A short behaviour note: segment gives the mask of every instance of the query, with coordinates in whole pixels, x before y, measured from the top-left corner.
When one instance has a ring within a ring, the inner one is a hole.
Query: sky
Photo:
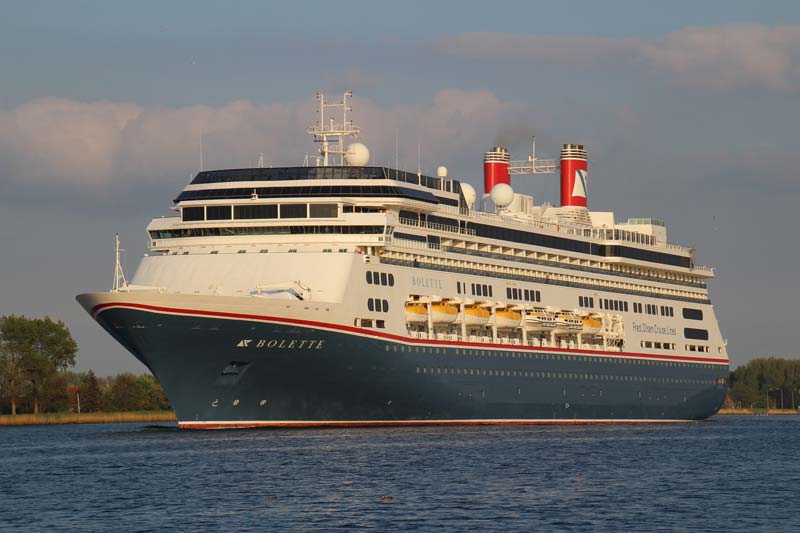
[[[394,163],[396,152],[402,168],[416,171],[419,146],[422,172],[433,174],[438,165],[447,165],[451,176],[476,185],[482,181],[481,154],[496,142],[503,142],[519,160],[528,156],[530,135],[537,135],[537,156],[557,157],[562,142],[584,143],[589,153],[589,209],[615,212],[618,220],[641,216],[665,219],[672,242],[697,246],[697,262],[717,268],[709,289],[734,367],[759,356],[800,357],[794,332],[799,295],[800,246],[796,210],[800,195],[800,8],[796,1],[617,2],[247,2],[6,2],[0,33],[0,314],[47,315],[66,322],[80,346],[76,367],[103,375],[147,370],[96,325],[74,300],[75,294],[111,288],[115,232],[121,236],[125,271],[130,278],[146,248],[145,227],[151,218],[171,214],[172,199],[199,169],[201,144],[205,169],[253,166],[262,152],[267,165],[295,166],[316,149],[303,130],[314,122],[314,92],[321,90],[332,96],[352,89],[355,120],[376,164]],[[541,202],[559,203],[557,176],[515,177],[514,187]]]

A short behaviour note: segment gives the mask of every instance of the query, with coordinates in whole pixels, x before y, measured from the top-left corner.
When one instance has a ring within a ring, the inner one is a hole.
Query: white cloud
[[[746,88],[762,88],[778,91],[800,89],[800,25],[787,25],[771,27],[755,24],[743,24],[704,28],[686,28],[670,34],[651,42],[643,43],[641,47],[641,58],[648,64],[673,76],[681,83],[719,90]]]
[[[631,39],[515,34],[484,32],[471,32],[442,37],[434,42],[434,48],[442,53],[474,59],[495,62],[510,61],[508,60],[562,65],[572,67],[586,67],[601,61],[617,60],[634,57],[637,49],[638,41]]]
[[[151,107],[130,103],[106,102],[82,102],[60,99],[35,100],[0,114],[0,178],[18,186],[77,185],[91,187],[138,186],[189,175],[199,167],[201,135],[203,140],[205,168],[233,168],[254,165],[262,151],[267,165],[299,165],[305,153],[314,154],[316,148],[304,131],[314,120],[314,99],[310,96],[302,101],[259,105],[245,101],[237,101],[219,107],[195,106],[180,108]],[[362,128],[361,140],[370,146],[376,165],[394,161],[396,133],[400,140],[401,165],[416,164],[416,142],[423,143],[424,154],[434,154],[442,161],[471,149],[477,160],[501,124],[526,107],[520,103],[500,101],[492,92],[448,89],[437,92],[428,104],[399,104],[383,106],[365,98],[355,98],[353,117]]]
[[[442,37],[434,42],[434,49],[440,53],[483,62],[517,61],[521,63],[550,64],[574,68],[607,68],[613,66],[628,66],[645,65],[669,77],[670,82],[717,91],[755,88],[773,91],[800,91],[800,25],[767,26],[758,24],[740,24],[709,27],[686,28],[652,40],[625,38],[603,38],[576,36],[553,36],[495,33],[465,33]]]

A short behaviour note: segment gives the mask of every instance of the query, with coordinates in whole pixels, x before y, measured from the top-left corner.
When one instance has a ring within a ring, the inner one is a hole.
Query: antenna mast
[[[125,278],[120,257],[120,252],[125,251],[120,248],[120,241],[117,233],[115,236],[115,269],[114,280],[111,292],[119,292],[127,287],[128,284]]]
[[[509,174],[537,174],[541,173],[548,174],[554,174],[558,168],[555,159],[540,159],[536,157],[536,152],[535,135],[532,138],[532,152],[526,161],[510,161]]]
[[[322,145],[319,151],[320,155],[317,159],[317,165],[320,166],[320,158],[323,166],[329,166],[329,155],[339,155],[339,165],[344,166],[345,162],[344,158],[345,152],[344,140],[346,136],[357,136],[360,132],[360,128],[353,124],[352,119],[347,121],[347,112],[352,110],[348,103],[348,98],[352,98],[352,91],[346,91],[341,102],[332,104],[325,103],[325,95],[317,91],[315,96],[319,104],[318,109],[319,119],[313,127],[306,128],[307,133],[313,136],[315,142],[320,142]],[[326,124],[325,113],[326,108],[341,108],[342,119],[340,123],[336,122],[332,115]],[[332,149],[329,143],[335,143],[336,148]]]

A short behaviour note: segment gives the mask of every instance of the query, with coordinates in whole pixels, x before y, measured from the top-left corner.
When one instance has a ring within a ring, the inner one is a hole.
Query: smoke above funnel
[[[536,131],[532,125],[528,123],[518,122],[500,126],[495,136],[493,146],[503,146],[511,149],[529,145],[532,136],[536,135]]]

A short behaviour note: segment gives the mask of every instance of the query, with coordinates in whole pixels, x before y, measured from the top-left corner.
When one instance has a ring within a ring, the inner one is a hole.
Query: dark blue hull
[[[164,387],[183,427],[218,427],[223,426],[424,423],[519,423],[582,421],[701,420],[713,415],[724,401],[727,389],[728,364],[660,359],[632,354],[574,352],[493,345],[472,345],[403,339],[339,326],[317,327],[276,319],[272,322],[198,315],[190,316],[123,307],[108,307],[95,315],[99,323],[151,370]]]

